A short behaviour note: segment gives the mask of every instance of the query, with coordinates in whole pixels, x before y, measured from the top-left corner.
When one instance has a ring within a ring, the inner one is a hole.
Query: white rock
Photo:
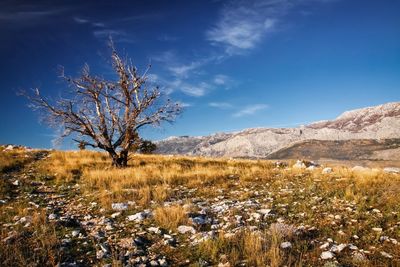
[[[361,166],[354,166],[352,169],[353,172],[362,172],[369,171],[372,169]]]
[[[96,258],[98,259],[102,259],[105,255],[105,254],[102,250],[98,250],[96,253]]]
[[[322,170],[322,174],[328,174],[333,172],[333,169],[329,167],[327,167]]]
[[[400,174],[400,168],[394,167],[387,167],[383,169],[384,172],[389,173],[393,173]]]
[[[299,168],[302,169],[306,168],[306,166],[301,160],[297,160],[297,162],[291,167],[295,168]]]
[[[158,262],[161,267],[165,267],[169,265],[168,264],[166,260],[167,259],[159,259]]]
[[[259,213],[255,212],[251,214],[251,217],[257,220],[258,220],[263,216]]]
[[[260,209],[256,212],[260,213],[265,216],[269,214],[270,214],[271,210],[272,209]]]
[[[390,258],[390,259],[394,257],[393,256],[386,252],[382,251],[380,252],[383,257]]]
[[[377,232],[381,232],[384,230],[381,228],[379,228],[375,227],[377,228],[372,228],[373,231]]]
[[[16,181],[12,182],[13,185],[18,186],[19,186],[19,180],[14,180]]]
[[[321,253],[320,258],[324,260],[328,259],[332,259],[334,256],[332,252],[329,251],[325,251]]]
[[[317,167],[313,165],[312,165],[308,167],[307,166],[306,170],[313,171],[316,169],[317,169]]]
[[[111,218],[115,219],[117,217],[121,215],[121,212],[115,212],[117,213],[113,213],[111,216]]]
[[[71,232],[71,236],[74,237],[78,236],[80,232],[79,230],[74,230]]]
[[[152,216],[152,212],[148,210],[144,210],[146,211],[139,212],[133,215],[131,215],[127,216],[127,220],[130,221],[134,221],[138,222],[143,221],[143,220]]]
[[[9,145],[3,150],[7,151],[15,149],[14,148],[14,146],[12,145]]]
[[[347,246],[347,244],[341,244],[337,245],[333,245],[331,249],[330,250],[330,251],[335,253],[339,253],[344,250]]]
[[[126,203],[112,203],[111,206],[113,210],[121,211],[124,210],[128,209],[128,204]]]
[[[55,214],[53,213],[49,215],[48,218],[50,220],[56,220],[58,216]]]
[[[161,234],[161,231],[159,227],[149,227],[147,230],[150,232],[152,232],[156,234]]]
[[[287,249],[292,247],[292,244],[289,242],[282,242],[280,245],[281,248],[283,249]]]
[[[196,232],[196,231],[192,226],[180,225],[177,229],[179,233],[184,234],[188,233],[189,232],[193,234],[197,233]]]
[[[326,242],[319,247],[319,248],[323,250],[328,248],[330,244],[329,242]]]

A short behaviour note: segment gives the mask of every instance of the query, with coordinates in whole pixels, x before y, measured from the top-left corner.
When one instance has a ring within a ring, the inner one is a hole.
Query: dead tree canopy
[[[45,116],[47,123],[51,126],[61,127],[62,131],[61,137],[72,135],[74,141],[83,146],[101,149],[107,151],[112,160],[113,166],[122,167],[127,166],[129,152],[139,139],[139,130],[143,127],[149,125],[159,125],[163,122],[173,122],[181,110],[181,105],[163,97],[158,87],[149,86],[147,74],[150,65],[143,74],[139,74],[137,69],[131,62],[120,57],[112,45],[112,67],[116,74],[117,80],[108,80],[100,76],[92,75],[88,65],[85,65],[80,76],[76,78],[65,76],[62,69],[61,77],[69,84],[71,89],[68,97],[52,101],[42,96],[37,88],[33,94],[25,94],[30,100],[33,107],[42,111]]]

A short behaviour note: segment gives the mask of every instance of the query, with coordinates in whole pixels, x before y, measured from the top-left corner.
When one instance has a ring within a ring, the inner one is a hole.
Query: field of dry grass
[[[97,253],[84,250],[94,263],[107,262],[117,266],[126,264],[127,259],[116,255],[122,251],[127,255],[131,252],[135,261],[150,264],[153,255],[160,265],[169,266],[294,266],[395,266],[400,265],[400,175],[386,173],[379,169],[357,171],[335,165],[331,173],[322,174],[322,167],[311,170],[292,168],[276,168],[272,161],[197,158],[149,155],[133,155],[129,162],[129,167],[124,169],[110,168],[110,161],[104,153],[86,151],[76,152],[63,152],[55,151],[35,165],[36,178],[49,184],[55,195],[60,189],[64,204],[58,206],[80,219],[87,236],[94,239],[93,246]],[[100,241],[95,240],[100,230],[107,234]],[[83,240],[71,238],[76,246],[84,244]],[[141,249],[148,259],[140,259]],[[121,204],[124,208],[118,209],[112,204]],[[52,258],[57,259],[57,252]]]

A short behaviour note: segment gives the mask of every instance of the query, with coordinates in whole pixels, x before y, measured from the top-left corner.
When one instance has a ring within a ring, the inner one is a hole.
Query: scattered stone
[[[116,218],[121,215],[121,212],[117,212],[112,214],[111,213],[111,218],[115,219]]]
[[[353,172],[364,172],[369,171],[372,169],[361,166],[354,166],[352,169]]]
[[[328,248],[330,245],[330,243],[329,242],[325,242],[324,244],[319,247],[319,248],[323,250]]]
[[[79,235],[80,231],[81,230],[74,230],[71,232],[71,236],[73,237],[77,237]]]
[[[103,259],[105,255],[105,252],[101,250],[98,250],[96,253],[96,258],[99,259]]]
[[[112,203],[112,205],[111,206],[113,210],[121,211],[124,210],[128,209],[128,204],[126,203]]]
[[[382,170],[387,173],[391,173],[400,174],[400,168],[396,167],[387,167]]]
[[[161,234],[162,232],[159,227],[149,227],[147,230],[150,232],[152,232],[156,234]]]
[[[146,211],[139,212],[133,215],[126,216],[128,221],[133,221],[140,222],[152,216],[152,212],[148,210],[144,210]]]
[[[282,242],[280,245],[281,248],[284,249],[288,249],[292,247],[292,244],[289,242]]]
[[[331,249],[329,250],[332,252],[337,253],[341,253],[347,246],[347,244],[340,244],[338,245],[333,245]]]
[[[329,167],[327,167],[322,170],[322,174],[328,174],[333,172],[333,169]]]
[[[382,251],[379,253],[384,257],[391,259],[393,258],[393,256],[386,252]]]
[[[297,162],[291,167],[295,168],[304,169],[307,167],[305,163],[303,161],[299,160],[297,160]]]
[[[52,215],[51,213],[48,217],[49,220],[56,220],[58,218],[57,214],[52,213]]]
[[[320,258],[324,260],[331,259],[334,257],[333,253],[329,251],[324,251],[323,253],[322,251]]]
[[[189,231],[191,234],[195,234],[196,232],[196,231],[192,226],[180,225],[177,229],[179,233],[184,234],[188,233]]]
[[[15,181],[11,183],[15,186],[19,186],[20,185],[19,180],[15,180]]]
[[[376,227],[371,229],[376,232],[380,232],[379,233],[383,231],[383,229],[381,228]]]

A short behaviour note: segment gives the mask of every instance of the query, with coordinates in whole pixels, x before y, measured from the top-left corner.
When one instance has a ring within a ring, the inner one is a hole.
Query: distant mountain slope
[[[263,158],[269,157],[273,153],[292,146],[293,145],[308,140],[341,141],[363,139],[371,140],[388,139],[395,139],[400,138],[400,102],[395,102],[382,105],[349,111],[345,112],[334,120],[313,123],[307,126],[295,128],[261,128],[247,129],[239,132],[229,133],[219,133],[208,136],[192,137],[187,136],[183,137],[172,137],[156,142],[158,147],[157,152],[163,154],[176,154],[197,155],[219,157],[223,156],[228,157],[240,157]]]
[[[366,139],[356,139],[354,140],[341,140],[337,141],[323,140],[308,140],[300,142],[288,147],[275,152],[268,155],[268,158],[273,159],[307,159],[312,160],[325,159],[348,160],[373,160],[377,159],[392,160],[400,160],[400,139],[386,139],[382,140]]]

